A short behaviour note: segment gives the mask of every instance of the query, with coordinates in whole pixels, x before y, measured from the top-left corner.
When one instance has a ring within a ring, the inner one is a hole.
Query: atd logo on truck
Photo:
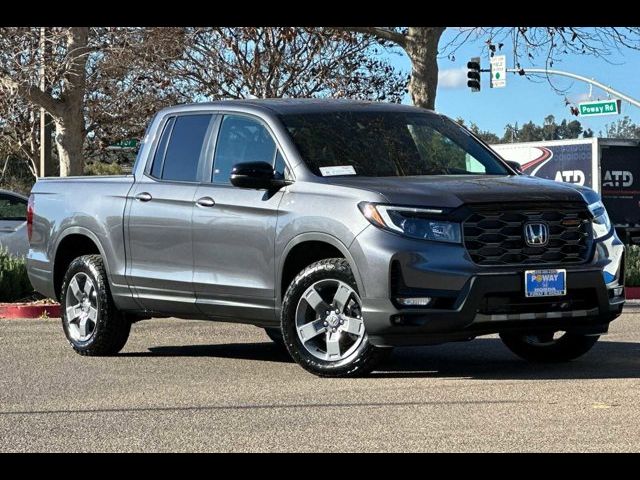
[[[607,170],[603,179],[602,186],[619,187],[628,187],[633,185],[633,176],[632,172],[628,171],[614,170]]]
[[[566,170],[564,171],[557,171],[554,180],[560,182],[564,182],[576,184],[583,186],[585,183],[586,178],[585,173],[581,170]]]

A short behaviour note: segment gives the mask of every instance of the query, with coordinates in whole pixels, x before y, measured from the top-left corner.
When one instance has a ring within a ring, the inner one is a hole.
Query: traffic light
[[[467,74],[468,80],[467,85],[471,88],[472,92],[476,92],[480,91],[480,57],[474,57],[466,64],[469,70]]]

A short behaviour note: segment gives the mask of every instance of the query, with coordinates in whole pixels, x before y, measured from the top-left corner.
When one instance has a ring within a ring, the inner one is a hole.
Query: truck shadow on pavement
[[[372,374],[379,377],[460,377],[481,379],[508,380],[597,379],[632,378],[640,378],[640,343],[628,342],[600,341],[585,355],[573,361],[554,364],[528,363],[513,354],[496,338],[480,338],[470,342],[426,347],[411,347],[396,349],[390,360]]]
[[[168,346],[150,347],[147,352],[125,352],[120,354],[120,356],[142,357],[205,357],[278,362],[287,362],[292,363],[293,361],[287,353],[271,342],[263,343],[239,343],[200,345]]]
[[[640,378],[640,343],[608,341],[600,341],[584,356],[571,362],[556,364],[531,364],[516,357],[496,338],[481,338],[470,342],[421,347],[396,348],[391,358],[371,374],[375,377],[397,378],[402,377],[458,377],[482,379],[515,379],[530,380],[571,379]],[[292,363],[288,354],[272,343],[244,343],[151,347],[148,352],[133,352],[120,354],[125,356],[184,357],[205,357]]]

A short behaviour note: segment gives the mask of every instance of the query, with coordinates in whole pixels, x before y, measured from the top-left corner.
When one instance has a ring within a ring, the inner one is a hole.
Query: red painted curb
[[[4,304],[0,304],[0,319],[39,318],[45,314],[49,317],[60,317],[60,304],[46,304],[36,305],[25,303],[22,304],[18,303],[8,303]]]
[[[626,286],[625,289],[625,298],[628,299],[640,299],[640,286]]]

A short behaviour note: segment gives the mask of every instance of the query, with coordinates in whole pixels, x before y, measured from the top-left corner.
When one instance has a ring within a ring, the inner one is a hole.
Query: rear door
[[[201,170],[215,116],[209,113],[192,113],[177,115],[166,119],[151,162],[144,174],[136,183],[130,194],[128,216],[128,237],[129,241],[128,276],[131,286],[135,289],[140,303],[145,309],[170,314],[188,315],[197,313],[192,282],[193,270],[193,244],[191,222],[195,194],[202,174]]]
[[[231,317],[259,320],[272,320],[275,296],[275,261],[274,256],[277,213],[284,189],[274,192],[238,188],[230,185],[229,176],[233,165],[243,162],[265,161],[274,165],[279,175],[288,175],[285,168],[285,161],[274,137],[265,123],[255,117],[237,114],[225,114],[221,121],[216,141],[212,172],[206,183],[199,185],[195,198],[196,204],[193,215],[194,273],[194,287],[199,308],[204,314],[214,317]]]

